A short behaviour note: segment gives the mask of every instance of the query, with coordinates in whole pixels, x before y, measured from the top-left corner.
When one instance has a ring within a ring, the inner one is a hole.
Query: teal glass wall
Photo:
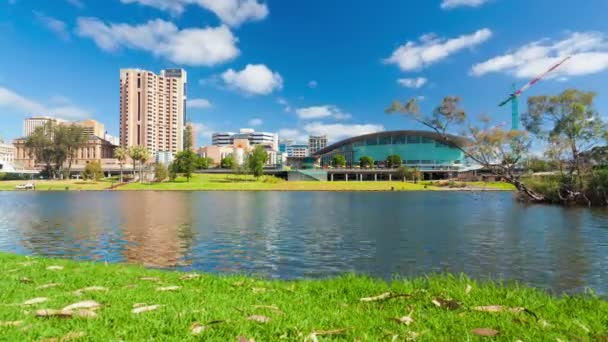
[[[358,164],[360,158],[364,156],[370,156],[376,161],[385,161],[389,155],[397,154],[402,158],[403,164],[422,169],[428,169],[432,166],[460,166],[464,164],[465,155],[458,149],[434,140],[432,138],[412,135],[403,135],[401,136],[374,136],[348,144],[342,146],[322,156],[322,165],[329,165],[334,155],[341,154],[345,156],[347,160],[347,165],[352,166]]]

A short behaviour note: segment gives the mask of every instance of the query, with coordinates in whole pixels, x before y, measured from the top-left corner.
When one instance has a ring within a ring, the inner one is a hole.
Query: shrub
[[[163,181],[168,177],[168,173],[169,173],[166,167],[161,163],[159,163],[155,165],[154,174],[154,181],[159,183]]]
[[[85,167],[83,174],[83,178],[87,180],[95,180],[97,181],[103,178],[103,171],[101,165],[99,161],[90,161]]]

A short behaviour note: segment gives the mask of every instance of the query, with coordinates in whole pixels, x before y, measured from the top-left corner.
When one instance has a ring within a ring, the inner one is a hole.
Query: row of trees
[[[431,129],[440,135],[445,143],[460,149],[466,157],[490,170],[506,181],[515,185],[522,195],[530,201],[540,202],[579,203],[602,205],[608,205],[608,170],[604,167],[587,162],[585,157],[600,145],[605,144],[608,137],[608,129],[594,106],[595,93],[582,91],[575,89],[568,89],[557,95],[536,96],[528,98],[527,111],[522,117],[524,130],[506,130],[500,125],[493,124],[487,116],[473,122],[460,106],[460,98],[453,96],[446,97],[429,115],[422,112],[415,97],[404,102],[394,101],[386,111],[390,114],[400,114]],[[533,143],[537,154],[540,146],[546,164],[540,166],[556,166],[560,169],[554,176],[541,179],[524,179],[519,171],[524,160],[531,159],[531,152]],[[464,145],[453,141],[449,131],[460,131],[470,143]]]
[[[402,164],[402,158],[398,155],[389,155],[385,161],[385,165],[389,168],[399,168]],[[375,161],[372,157],[368,156],[362,156],[359,160],[359,166],[363,168],[368,168],[374,166]],[[335,167],[346,167],[346,159],[344,155],[338,154],[332,158],[332,165]]]

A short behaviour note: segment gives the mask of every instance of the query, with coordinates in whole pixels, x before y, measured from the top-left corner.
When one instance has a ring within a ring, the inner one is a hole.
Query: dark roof
[[[315,155],[323,155],[346,145],[376,137],[399,136],[415,136],[426,137],[445,144],[455,146],[463,146],[469,143],[470,141],[463,137],[449,134],[445,134],[445,135],[431,131],[409,130],[401,130],[397,131],[389,131],[379,132],[353,137],[343,140],[316,151]]]

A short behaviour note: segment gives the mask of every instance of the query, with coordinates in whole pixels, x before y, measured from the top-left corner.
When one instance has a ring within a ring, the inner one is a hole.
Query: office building
[[[292,145],[286,146],[286,148],[285,152],[287,155],[287,157],[305,157],[309,156],[309,150],[308,145],[300,144],[294,144]]]
[[[160,75],[142,69],[120,69],[120,145],[126,147],[141,145],[145,147],[154,155],[158,152],[168,152],[175,153],[183,150],[184,136],[184,126],[186,119],[186,103],[187,95],[186,91],[187,79],[186,71],[182,69],[170,69],[161,71]]]
[[[326,135],[318,136],[314,136],[310,135],[309,138],[308,148],[311,155],[324,148],[327,146],[327,137]]]
[[[248,140],[250,145],[254,146],[257,145],[263,145],[270,146],[275,151],[279,151],[278,134],[265,132],[257,132],[252,129],[245,128],[240,130],[239,133],[225,132],[212,134],[212,145],[219,146],[227,146],[234,145],[235,140]]]
[[[253,151],[256,146],[251,143],[250,139],[246,138],[241,139],[237,138],[233,139],[233,143],[229,145],[218,145],[204,146],[198,149],[197,154],[203,157],[211,159],[212,166],[219,166],[222,159],[231,156],[238,165],[242,165],[245,161],[246,156]],[[282,163],[282,155],[269,144],[257,144],[263,146],[268,155],[268,159],[265,165],[274,166]]]
[[[95,120],[89,119],[74,123],[82,128],[83,126],[84,132],[85,136],[96,136],[101,138],[105,138],[106,133],[105,129],[105,125]]]
[[[8,164],[13,163],[14,159],[14,146],[10,144],[7,144],[0,140],[0,164],[4,164],[4,163]]]
[[[24,119],[23,132],[23,137],[28,137],[34,132],[37,127],[41,127],[45,125],[49,122],[60,123],[66,123],[65,120],[49,117],[45,117],[41,116],[39,117],[32,117]]]

